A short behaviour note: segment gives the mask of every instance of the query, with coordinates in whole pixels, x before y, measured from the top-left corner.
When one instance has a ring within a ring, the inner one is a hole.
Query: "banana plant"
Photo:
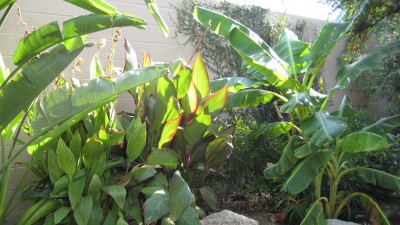
[[[33,135],[28,140],[20,141],[20,133],[30,110],[47,86],[61,74],[65,69],[79,54],[82,50],[91,45],[84,43],[86,34],[88,34],[109,28],[121,26],[131,26],[144,29],[146,22],[140,18],[118,12],[116,8],[102,0],[90,1],[78,1],[68,0],[67,2],[74,4],[91,12],[92,14],[76,17],[64,22],[61,30],[58,22],[52,22],[40,28],[21,40],[13,57],[13,61],[17,68],[11,72],[7,70],[1,58],[0,63],[1,70],[0,87],[0,112],[1,154],[2,164],[0,170],[0,223],[4,223],[10,210],[10,206],[18,190],[23,183],[22,178],[15,189],[6,203],[6,194],[10,173],[10,166],[20,154],[28,148],[31,153],[36,157],[44,150],[50,139],[57,139],[61,134],[91,111],[115,99],[118,94],[163,75],[162,69],[153,73],[151,68],[140,72],[128,72],[119,78],[111,79],[98,78],[94,83],[102,85],[103,89],[95,85],[90,85],[94,89],[99,88],[105,95],[93,97],[90,91],[79,88],[88,95],[77,95],[80,99],[68,99],[72,96],[59,92],[60,99],[52,99],[54,104],[67,105],[69,110],[56,119],[46,124],[46,128],[42,128],[31,133]],[[1,1],[0,10],[6,8],[0,20],[0,28],[16,0],[11,1]],[[152,0],[151,13],[156,17],[161,18],[158,12],[156,4]],[[12,145],[8,155],[6,153],[6,142],[12,138]],[[22,143],[22,147],[16,148],[16,142]],[[167,30],[166,25],[160,23],[164,30]],[[105,91],[106,86],[112,89]],[[152,73],[148,76],[141,75],[139,75]],[[133,83],[125,83],[130,80]]]
[[[337,218],[340,214],[341,210],[352,197],[360,197],[363,205],[371,210],[371,221],[379,221],[379,224],[390,224],[374,200],[364,193],[354,193],[341,200],[337,200],[338,184],[343,176],[351,172],[356,172],[369,183],[391,189],[399,189],[400,178],[381,171],[350,164],[352,156],[356,153],[365,153],[381,150],[389,146],[386,133],[399,126],[399,116],[384,118],[368,128],[355,132],[349,132],[347,125],[348,112],[351,108],[346,98],[335,113],[326,112],[326,108],[333,94],[338,90],[345,89],[366,70],[376,67],[384,57],[397,53],[400,49],[400,41],[394,42],[389,46],[378,49],[368,54],[351,64],[340,69],[336,79],[336,85],[329,90],[328,94],[318,93],[314,88],[326,59],[336,44],[347,30],[351,28],[354,19],[347,22],[328,23],[323,27],[313,44],[300,41],[294,33],[287,29],[283,30],[278,42],[274,47],[269,46],[256,34],[243,25],[221,14],[199,7],[195,7],[193,14],[196,20],[208,29],[228,40],[233,48],[241,55],[244,61],[243,68],[251,76],[247,78],[238,77],[216,80],[210,85],[215,88],[227,84],[229,89],[228,107],[237,108],[265,104],[274,100],[277,107],[277,112],[281,120],[262,127],[256,132],[261,136],[274,137],[285,133],[289,138],[287,146],[283,150],[282,155],[278,163],[265,169],[265,177],[273,178],[288,176],[282,189],[294,195],[303,191],[313,183],[315,191],[316,201],[310,208],[302,224],[326,224],[325,218]],[[328,174],[328,184],[330,188],[329,197],[321,196],[322,176]],[[369,1],[365,1],[360,14],[364,13],[369,6]],[[275,91],[268,91],[267,86],[273,86]]]

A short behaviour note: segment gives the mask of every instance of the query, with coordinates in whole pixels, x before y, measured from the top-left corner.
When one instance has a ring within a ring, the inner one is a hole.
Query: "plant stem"
[[[323,112],[326,108],[327,107],[329,102],[332,97],[332,95],[333,95],[335,91],[334,90],[330,90],[330,91],[327,97],[323,103],[323,104],[320,109],[320,112]]]
[[[274,100],[273,104],[274,108],[275,109],[277,114],[279,118],[282,122],[286,122],[285,121],[279,109],[279,107],[276,100],[275,102]],[[290,140],[291,136],[290,133],[286,133],[287,136]]]
[[[335,211],[334,216],[333,214],[333,219],[339,218],[338,217],[339,215],[344,206],[347,204],[350,199],[354,197],[359,196],[366,195],[363,193],[359,192],[355,192],[349,195],[343,200],[341,202]]]
[[[11,3],[13,4],[10,4],[4,13],[1,19],[0,20],[0,30],[1,28],[9,14],[12,8],[15,3]]]

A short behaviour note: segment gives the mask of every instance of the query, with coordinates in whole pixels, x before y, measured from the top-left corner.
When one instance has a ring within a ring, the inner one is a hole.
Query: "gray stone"
[[[327,222],[328,220],[328,225],[360,225],[352,222],[345,222],[340,220],[334,219],[328,219]]]
[[[210,215],[202,219],[200,222],[203,225],[257,225],[260,224],[256,221],[252,219],[246,217],[242,215],[240,215],[228,210],[222,210],[222,211]]]

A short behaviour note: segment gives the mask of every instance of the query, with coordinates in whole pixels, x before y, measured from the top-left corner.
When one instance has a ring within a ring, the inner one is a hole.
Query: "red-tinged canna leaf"
[[[172,119],[166,122],[166,123],[161,134],[161,137],[158,144],[158,148],[162,148],[164,145],[169,143],[174,137],[178,129],[182,116],[181,114],[179,117]]]
[[[198,94],[199,95],[198,97],[200,100],[203,99],[209,94],[210,90],[210,86],[208,74],[204,63],[199,52],[197,55],[194,63],[192,67],[193,68],[192,79],[195,86]]]
[[[201,104],[198,108],[196,112],[196,114],[198,114],[207,107],[208,107],[208,111],[211,115],[213,117],[219,113],[224,109],[228,99],[227,83],[222,89],[208,96]]]
[[[178,74],[173,78],[172,82],[174,85],[177,92],[177,99],[180,99],[184,97],[188,91],[188,90],[190,87],[192,79],[192,75],[191,77],[192,72],[190,69],[186,68],[178,72]]]
[[[185,114],[186,119],[190,118],[190,115],[194,113],[197,107],[197,94],[195,86],[193,82],[191,82],[190,85],[189,89],[188,89],[186,94],[181,100],[181,104],[184,111],[184,116]]]
[[[232,144],[227,142],[224,138],[218,138],[208,144],[205,154],[205,163],[207,168],[218,168],[224,162],[225,162],[231,153],[233,148]]]
[[[196,118],[192,120],[184,130],[183,133],[184,138],[190,150],[197,142],[199,142],[203,137],[204,133],[211,124],[212,120],[211,116],[203,111],[201,114],[196,116]]]

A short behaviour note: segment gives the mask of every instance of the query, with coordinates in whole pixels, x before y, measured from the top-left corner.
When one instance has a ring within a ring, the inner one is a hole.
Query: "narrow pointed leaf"
[[[210,85],[209,80],[208,73],[206,69],[205,65],[201,57],[200,53],[197,53],[195,61],[192,67],[193,67],[192,79],[198,94],[200,100],[205,98],[209,93],[210,89]]]
[[[380,136],[376,134],[367,132],[355,132],[345,136],[341,141],[340,139],[339,145],[341,148],[343,150],[350,153],[367,152],[381,150],[389,147],[389,145],[385,137]]]
[[[202,197],[210,208],[214,210],[217,210],[218,208],[217,196],[214,189],[213,188],[209,186],[207,186],[199,188],[200,193],[202,196]]]
[[[125,71],[135,70],[139,68],[138,60],[137,57],[136,53],[131,46],[127,39],[125,39],[124,47],[125,49],[125,62],[124,71],[127,72]]]
[[[61,206],[63,207],[61,207],[57,210],[54,212],[54,220],[55,224],[59,224],[68,214],[72,209],[69,207]]]
[[[357,79],[361,75],[363,71],[375,68],[380,65],[381,61],[388,56],[398,53],[400,50],[400,41],[396,41],[386,46],[372,52],[362,57],[355,62],[349,65],[344,66],[338,73],[336,79],[336,84],[334,88],[335,90],[347,88],[351,83],[353,81]]]
[[[128,163],[132,162],[140,155],[144,148],[146,144],[147,131],[146,130],[146,123],[142,123],[138,128],[134,130],[132,134],[129,138],[127,147],[127,151],[126,153],[128,157]]]
[[[172,141],[178,129],[182,116],[179,116],[179,117],[172,119],[166,122],[163,129],[158,145],[158,148],[163,148],[164,145],[167,144]]]
[[[63,176],[63,170],[61,170],[59,164],[58,165],[57,155],[53,149],[49,149],[47,153],[47,160],[48,172],[51,182],[53,183],[55,182]]]
[[[61,170],[63,170],[69,177],[71,181],[75,172],[76,168],[76,161],[74,156],[72,152],[65,144],[61,138],[60,137],[57,147],[57,152],[56,150],[57,156],[57,160]]]
[[[173,221],[176,221],[184,212],[190,205],[192,196],[192,194],[189,187],[182,177],[181,176],[179,171],[176,171],[173,175],[171,179],[169,190],[169,202],[170,216]]]
[[[169,194],[164,191],[161,190],[154,193],[153,194],[150,198],[146,200],[143,207],[144,207],[144,220],[146,224],[149,224],[156,221],[169,213]]]
[[[316,202],[312,204],[312,205],[308,210],[306,215],[302,221],[303,222],[299,225],[307,225],[311,224],[316,225],[327,225],[327,221],[324,216],[324,209],[319,201]]]
[[[332,152],[316,152],[311,154],[300,162],[293,170],[291,174],[284,184],[282,189],[292,194],[297,194],[301,192],[307,188],[312,182],[314,178],[318,175],[320,168],[324,166],[329,160],[331,156]]]
[[[166,23],[159,12],[157,5],[157,3],[153,0],[144,0],[150,12],[151,13],[158,24],[163,32],[166,38],[167,37],[169,36],[169,29]]]
[[[386,133],[390,132],[394,129],[398,127],[400,127],[400,115],[396,115],[394,116],[382,118],[370,125],[360,130],[363,131],[374,133],[385,137]]]
[[[121,209],[123,209],[125,201],[126,195],[126,190],[124,186],[120,185],[113,185],[111,186],[103,187],[102,189],[103,191],[111,196],[120,208]]]
[[[115,7],[102,0],[64,0],[79,7],[87,10],[94,13],[99,14],[105,14],[114,15],[119,14],[119,13]]]
[[[71,208],[74,209],[82,198],[82,197],[85,187],[86,178],[84,177],[78,180],[72,181],[68,184],[68,196],[71,204]]]
[[[358,174],[366,181],[371,184],[382,187],[387,189],[396,190],[400,190],[400,177],[378,170],[370,168],[362,167],[357,167],[356,169]]]
[[[83,197],[73,210],[74,218],[78,225],[87,225],[89,221],[90,217],[92,211],[93,203],[91,196],[86,196],[84,197]]]

